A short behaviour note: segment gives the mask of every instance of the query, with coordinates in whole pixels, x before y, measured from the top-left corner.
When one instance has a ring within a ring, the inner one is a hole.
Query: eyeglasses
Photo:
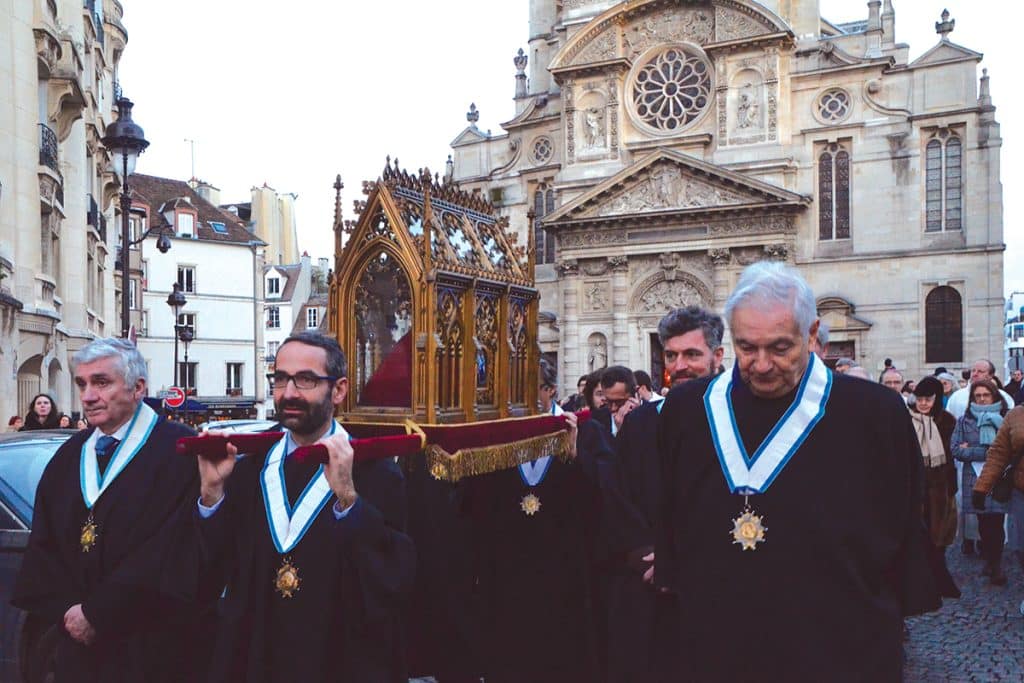
[[[292,375],[281,371],[273,373],[268,373],[266,376],[272,390],[284,390],[288,382],[292,380],[297,390],[311,390],[317,387],[320,381],[326,381],[333,382],[340,378],[332,376],[321,376],[311,372],[302,372]]]

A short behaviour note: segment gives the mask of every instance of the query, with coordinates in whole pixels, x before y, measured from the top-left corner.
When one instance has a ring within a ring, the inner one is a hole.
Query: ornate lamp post
[[[181,285],[175,281],[172,292],[168,297],[166,303],[173,309],[174,321],[173,327],[174,333],[174,345],[173,386],[178,386],[179,376],[178,365],[179,320],[181,311],[187,302],[186,298],[181,290]]]
[[[194,335],[192,329],[184,325],[180,325],[178,332],[178,338],[184,345],[184,363],[186,367],[184,394],[185,392],[184,417],[185,421],[188,422],[189,407],[188,409],[189,394],[191,381],[188,362],[188,352],[190,343],[194,340]]]
[[[117,101],[118,119],[107,127],[102,142],[111,154],[111,170],[120,175],[122,180],[121,205],[121,215],[122,221],[121,234],[122,296],[121,306],[122,338],[128,338],[130,326],[130,304],[129,299],[130,283],[129,260],[130,233],[129,222],[130,202],[128,178],[134,171],[138,155],[148,147],[149,143],[144,137],[143,129],[134,122],[131,117],[132,102],[121,96]]]

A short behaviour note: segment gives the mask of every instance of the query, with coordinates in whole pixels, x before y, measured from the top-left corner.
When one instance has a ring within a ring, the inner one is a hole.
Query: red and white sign
[[[164,400],[165,405],[170,408],[178,408],[185,404],[185,393],[180,387],[170,387],[167,391],[167,396]]]

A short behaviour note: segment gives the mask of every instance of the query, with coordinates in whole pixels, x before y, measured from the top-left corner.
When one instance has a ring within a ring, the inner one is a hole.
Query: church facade
[[[452,174],[464,189],[479,191],[525,232],[520,239],[535,250],[542,352],[557,363],[562,387],[573,387],[580,375],[612,363],[650,371],[656,382],[662,379],[657,322],[672,307],[694,303],[721,310],[743,267],[761,259],[782,260],[798,268],[814,288],[821,318],[830,328],[830,357],[849,356],[872,370],[889,358],[912,379],[940,367],[965,368],[975,357],[1001,358],[1003,229],[999,129],[986,75],[978,72],[982,55],[951,41],[955,21],[944,14],[936,24],[938,43],[911,62],[908,46],[895,41],[895,11],[890,0],[866,2],[866,21],[834,25],[820,16],[817,0],[530,0],[530,50],[516,54],[516,115],[497,136],[478,130],[475,106],[468,113],[469,126],[454,140]]]

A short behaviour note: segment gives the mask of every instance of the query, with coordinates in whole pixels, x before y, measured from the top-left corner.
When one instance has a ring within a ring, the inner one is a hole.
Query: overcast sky
[[[333,181],[338,172],[344,180],[343,207],[347,218],[352,218],[352,200],[361,198],[361,181],[378,177],[388,153],[410,171],[425,165],[441,173],[451,142],[466,125],[467,105],[475,101],[481,113],[479,128],[500,133],[500,123],[514,117],[514,53],[527,42],[528,0],[452,0],[355,3],[312,0],[231,2],[176,0],[173,4],[123,0],[129,42],[119,70],[124,94],[135,102],[134,114],[152,145],[139,160],[139,172],[181,179],[192,176],[191,139],[195,141],[195,175],[220,188],[223,203],[249,201],[249,188],[265,183],[279,191],[296,193],[299,246],[315,258],[332,255]],[[1023,13],[1018,3],[995,0],[895,0],[897,41],[910,44],[912,60],[938,42],[933,26],[946,6],[958,24],[950,39],[985,55],[1002,135],[1006,291],[1024,291],[1024,237],[1016,226],[1024,206],[1015,182],[1022,168],[1021,122],[1024,95],[1011,85]],[[821,0],[822,15],[835,23],[867,18],[866,0]]]

